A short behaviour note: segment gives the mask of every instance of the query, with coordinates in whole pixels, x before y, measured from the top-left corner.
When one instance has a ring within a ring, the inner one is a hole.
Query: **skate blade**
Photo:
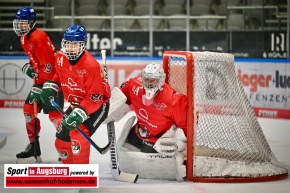
[[[26,164],[41,163],[42,161],[42,160],[40,156],[39,157],[38,155],[36,160],[35,157],[23,158],[17,158],[16,163],[19,164]]]

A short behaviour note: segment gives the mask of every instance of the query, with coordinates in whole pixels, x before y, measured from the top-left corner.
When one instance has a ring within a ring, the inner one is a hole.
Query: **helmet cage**
[[[22,7],[22,8],[18,10],[13,21],[13,28],[16,34],[19,36],[25,35],[30,32],[30,31],[35,25],[36,18],[36,14],[34,9],[30,7]]]
[[[165,79],[165,74],[162,67],[158,64],[153,63],[146,66],[142,74],[142,84],[144,89],[144,93],[142,97],[143,104],[145,105],[149,105],[153,103],[154,98],[159,90],[162,90],[162,86],[164,85]]]
[[[75,60],[84,52],[86,45],[86,41],[71,41],[63,39],[62,40],[61,45],[62,49],[65,54],[67,58],[67,59],[71,60]]]
[[[64,36],[61,43],[61,48],[69,60],[74,60],[78,59],[85,49],[86,48],[87,34],[85,27],[77,25],[72,25],[74,26],[69,27],[64,34]]]
[[[30,32],[31,29],[35,26],[35,22],[31,23],[31,20],[24,20],[14,19],[13,22],[13,28],[16,34],[19,36],[25,35]]]

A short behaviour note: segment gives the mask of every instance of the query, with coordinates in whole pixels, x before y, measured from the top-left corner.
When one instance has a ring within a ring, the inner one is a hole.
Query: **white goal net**
[[[280,165],[272,151],[265,137],[248,99],[245,93],[242,85],[236,75],[234,63],[234,57],[232,54],[208,52],[200,52],[166,51],[163,56],[164,69],[167,74],[167,82],[176,90],[181,93],[186,94],[189,100],[188,125],[189,142],[187,160],[188,164],[188,179],[194,181],[217,181],[221,180],[252,181],[264,181],[288,177],[288,171]]]

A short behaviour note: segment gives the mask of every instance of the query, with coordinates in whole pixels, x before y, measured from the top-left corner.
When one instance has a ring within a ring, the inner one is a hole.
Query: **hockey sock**
[[[56,129],[59,128],[60,123],[62,119],[62,114],[58,112],[50,112],[48,113],[50,121],[53,123]]]
[[[74,164],[89,164],[90,150],[90,144],[77,130],[73,130],[69,132],[71,133],[70,134],[72,146]],[[81,128],[88,137],[89,135],[89,130],[84,127],[86,126],[82,125],[81,124]]]
[[[33,110],[33,105],[27,104],[25,104],[23,108],[25,118],[27,134],[28,134],[29,141],[32,142],[34,141],[34,127],[36,127],[37,135],[36,133],[37,137],[39,133],[41,128],[40,126],[40,122],[38,118],[36,118],[36,124],[35,126],[34,120],[35,118]]]
[[[71,146],[71,142],[68,142],[60,140],[61,139],[56,138],[55,143],[56,150],[58,151],[60,158],[62,162],[62,163],[67,164],[73,164],[73,155]]]

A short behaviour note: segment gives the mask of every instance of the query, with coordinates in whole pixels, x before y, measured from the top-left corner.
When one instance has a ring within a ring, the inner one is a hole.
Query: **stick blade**
[[[103,155],[107,153],[111,146],[112,142],[112,139],[111,141],[110,139],[108,143],[105,147],[101,148],[100,153]]]
[[[0,149],[2,149],[6,144],[7,140],[7,136],[5,136],[0,143]]]
[[[115,170],[116,171],[112,171],[112,174],[113,178],[119,181],[127,182],[136,183],[138,179],[139,176],[136,174],[127,173]]]

